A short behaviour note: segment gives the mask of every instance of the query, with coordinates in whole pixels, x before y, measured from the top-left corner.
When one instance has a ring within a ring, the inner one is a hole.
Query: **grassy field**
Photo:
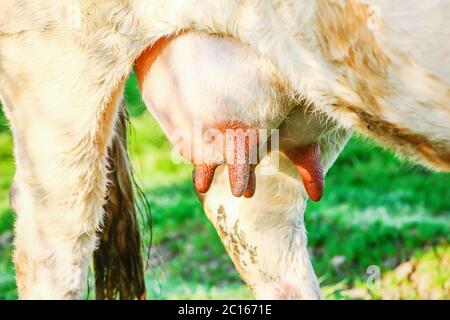
[[[325,198],[319,203],[309,205],[305,216],[313,262],[327,299],[450,299],[450,175],[433,173],[398,160],[391,154],[356,136],[350,142],[328,175]],[[215,231],[202,212],[191,185],[191,167],[187,165],[174,165],[170,159],[171,148],[155,121],[143,109],[133,78],[126,92],[132,118],[133,127],[130,146],[136,174],[150,204],[153,215],[154,237],[149,269],[146,275],[149,297],[153,299],[174,299],[178,298],[217,299],[253,298],[240,280],[223,248]],[[0,299],[16,299],[13,268],[11,264],[13,214],[8,207],[7,194],[14,171],[11,137],[0,113]],[[372,270],[381,270],[380,281],[372,281]]]

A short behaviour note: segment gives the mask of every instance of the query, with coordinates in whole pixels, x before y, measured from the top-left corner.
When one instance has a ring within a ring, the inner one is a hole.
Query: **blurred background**
[[[306,224],[313,263],[323,289],[324,296],[329,299],[450,299],[450,174],[437,174],[398,160],[390,153],[359,137],[353,137],[327,176],[325,196],[319,203],[310,203],[305,213]],[[192,166],[188,165],[176,165],[171,160],[171,147],[156,123],[142,105],[135,78],[131,77],[127,86],[126,97],[131,116],[132,126],[129,144],[137,179],[150,205],[153,217],[153,240],[146,278],[149,299],[251,299],[252,295],[239,278],[213,227],[206,218],[194,193],[191,181]],[[11,262],[14,216],[8,204],[8,190],[14,174],[14,160],[12,154],[12,139],[5,119],[0,110],[0,299],[17,299],[13,267]],[[149,228],[143,228],[144,240],[148,245],[150,237]],[[89,297],[93,296],[93,275],[91,271]]]

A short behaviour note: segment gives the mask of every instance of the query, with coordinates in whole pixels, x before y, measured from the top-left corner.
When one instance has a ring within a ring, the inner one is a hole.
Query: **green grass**
[[[361,138],[354,137],[327,176],[326,194],[321,202],[309,204],[305,216],[314,267],[321,280],[325,296],[331,299],[430,298],[449,299],[450,283],[450,175],[432,173],[398,160],[390,153]],[[200,299],[214,299],[253,298],[248,290],[241,282],[212,226],[204,215],[192,189],[190,165],[177,165],[170,161],[172,149],[156,123],[144,110],[133,77],[126,91],[133,125],[130,143],[132,159],[139,181],[151,206],[154,222],[154,240],[152,250],[151,267],[146,275],[149,297],[155,299],[195,298]],[[6,129],[0,129],[0,299],[16,298],[13,270],[10,260],[13,218],[7,202],[7,191],[14,172],[11,138]],[[375,265],[381,269],[381,287],[369,288],[366,284],[368,279],[367,268]]]

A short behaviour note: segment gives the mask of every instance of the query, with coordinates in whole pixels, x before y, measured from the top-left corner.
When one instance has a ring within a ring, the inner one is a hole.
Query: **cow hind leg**
[[[13,107],[7,106],[9,118],[14,136],[16,167],[16,171],[11,196],[12,205],[17,215],[15,226],[15,248],[14,259],[19,295],[21,299],[80,299],[85,295],[89,262],[96,246],[97,232],[101,229],[107,186],[107,151],[110,143],[122,96],[123,86],[119,85],[105,105],[81,111],[76,103],[66,103],[64,112],[59,112],[57,106],[40,104],[30,108],[19,100]]]
[[[279,167],[277,173],[269,175],[264,174],[261,165],[256,169],[257,179],[256,195],[249,199],[233,197],[230,192],[227,169],[223,167],[219,168],[209,193],[199,195],[208,218],[214,225],[226,249],[242,278],[252,290],[258,299],[320,299],[321,295],[318,282],[312,267],[307,249],[307,240],[303,217],[306,201],[301,195],[305,193],[297,172],[295,168],[288,160],[277,153],[272,153],[272,157],[280,157]]]

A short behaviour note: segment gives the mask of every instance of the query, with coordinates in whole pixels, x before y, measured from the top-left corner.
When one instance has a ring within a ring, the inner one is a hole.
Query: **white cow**
[[[105,213],[109,212],[104,231],[105,255],[96,260],[101,267],[112,247],[119,249],[118,261],[135,266],[125,278],[118,277],[120,297],[137,297],[143,294],[139,254],[134,244],[128,257],[124,238],[114,246],[108,240],[124,225],[129,227],[133,244],[137,243],[128,164],[124,153],[123,124],[119,116],[124,84],[137,58],[145,98],[168,134],[173,120],[188,131],[197,118],[215,132],[280,128],[280,151],[273,150],[270,157],[280,154],[279,174],[263,176],[261,166],[243,161],[266,142],[247,138],[241,143],[233,136],[234,144],[216,144],[197,164],[195,184],[200,193],[203,205],[244,279],[259,297],[286,298],[320,298],[320,292],[306,252],[306,239],[302,217],[306,194],[316,200],[320,198],[323,186],[321,179],[347,138],[348,131],[356,130],[405,156],[437,170],[450,171],[450,58],[448,45],[450,1],[326,0],[184,0],[113,0],[107,1],[9,0],[0,2],[0,97],[14,134],[17,169],[11,200],[17,215],[15,230],[15,260],[20,298],[82,298],[85,290],[87,269]],[[226,36],[233,40],[209,38],[190,31]],[[166,50],[158,50],[158,46],[164,47],[165,37],[176,37]],[[191,66],[180,64],[180,53],[185,51]],[[206,66],[191,54],[204,54]],[[107,271],[106,276],[116,280],[115,273]],[[173,79],[166,78],[169,70],[174,70]],[[183,118],[175,110],[187,111]],[[220,146],[233,151],[224,154]],[[197,53],[191,46],[203,47]],[[297,166],[303,183],[291,162]],[[127,288],[126,279],[133,283]]]

